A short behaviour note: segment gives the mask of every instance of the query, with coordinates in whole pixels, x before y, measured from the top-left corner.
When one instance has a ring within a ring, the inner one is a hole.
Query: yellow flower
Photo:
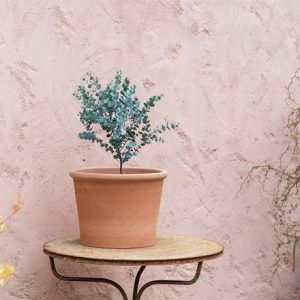
[[[24,204],[23,199],[22,199],[19,194],[18,196],[15,203],[11,208],[12,211],[10,215],[5,218],[4,219],[0,217],[0,233],[3,232],[5,226],[5,222],[22,208]],[[0,263],[0,286],[3,285],[4,281],[9,278],[13,275],[15,271],[13,266],[8,264],[2,265]]]
[[[4,221],[0,216],[0,233],[4,230],[5,224],[4,226]]]
[[[19,194],[14,205],[12,207],[12,213],[14,214],[16,213],[23,207],[24,203],[23,199],[21,198],[20,194]]]
[[[4,265],[0,265],[0,285],[2,285],[6,279],[10,278],[14,273],[14,271],[15,271],[13,266],[8,264]]]

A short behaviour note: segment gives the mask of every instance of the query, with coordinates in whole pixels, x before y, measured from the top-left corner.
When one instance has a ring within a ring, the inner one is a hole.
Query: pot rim
[[[163,179],[167,177],[167,171],[162,169],[154,168],[129,167],[123,167],[124,171],[128,170],[132,172],[137,171],[136,173],[125,174],[113,173],[101,173],[101,171],[118,170],[120,169],[117,167],[90,167],[88,168],[82,168],[73,170],[69,173],[72,178],[82,180],[84,179],[89,180],[95,179],[96,180],[117,180],[122,181],[135,180],[156,180]]]

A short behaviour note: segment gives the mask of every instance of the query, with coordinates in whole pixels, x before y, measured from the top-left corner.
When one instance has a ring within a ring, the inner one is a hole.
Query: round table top
[[[70,237],[57,239],[49,241],[44,244],[44,253],[48,256],[61,259],[87,263],[100,264],[127,265],[152,265],[175,264],[181,264],[202,261],[215,258],[223,254],[224,247],[219,243],[197,237],[170,235],[158,235],[156,245],[143,248],[125,249],[117,249],[97,248],[81,245],[78,237]]]

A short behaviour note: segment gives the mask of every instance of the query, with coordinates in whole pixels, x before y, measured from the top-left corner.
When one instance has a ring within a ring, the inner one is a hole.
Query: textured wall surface
[[[72,181],[68,174],[70,170],[78,167],[115,164],[114,160],[95,145],[79,140],[77,134],[81,128],[77,115],[79,108],[72,94],[84,73],[89,70],[106,83],[120,69],[137,83],[139,96],[144,97],[163,92],[165,97],[152,114],[155,123],[162,119],[181,122],[178,133],[167,133],[165,144],[148,146],[130,165],[160,167],[170,171],[166,182],[159,223],[159,232],[197,235],[222,242],[226,249],[223,257],[205,264],[202,276],[198,283],[189,287],[158,286],[147,291],[142,299],[225,300],[300,300],[300,271],[293,273],[289,266],[280,268],[279,275],[272,276],[273,251],[276,244],[271,215],[271,200],[260,193],[258,185],[254,184],[244,190],[236,197],[242,178],[253,164],[267,160],[276,161],[283,146],[283,135],[281,131],[288,113],[286,102],[286,87],[299,63],[300,41],[300,2],[296,0],[209,1],[183,0],[124,1],[110,0],[50,0],[1,0],[0,5],[0,191],[0,211],[5,213],[19,190],[26,203],[23,211],[12,219],[1,239],[1,262],[13,262],[17,275],[0,290],[0,299],[63,300],[121,299],[118,292],[104,285],[60,282],[51,275],[47,257],[42,254],[42,245],[47,239],[78,234],[77,220]],[[136,268],[90,266],[82,267],[86,274],[108,276],[123,284],[127,290],[131,289]],[[177,278],[188,278],[193,275],[194,265],[172,267],[150,267],[145,274],[145,281],[160,277]],[[62,263],[64,269],[75,274],[83,273],[80,267]]]

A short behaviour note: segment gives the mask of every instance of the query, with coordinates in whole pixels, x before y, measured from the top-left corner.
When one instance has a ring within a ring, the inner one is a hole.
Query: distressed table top
[[[49,241],[44,244],[44,253],[48,256],[65,260],[70,260],[84,263],[101,264],[126,265],[151,265],[174,264],[181,264],[202,261],[215,258],[223,254],[224,247],[219,243],[197,237],[170,235],[159,235],[156,244],[150,247],[129,249],[112,249],[88,247],[80,244],[78,237],[70,237],[57,239]]]

